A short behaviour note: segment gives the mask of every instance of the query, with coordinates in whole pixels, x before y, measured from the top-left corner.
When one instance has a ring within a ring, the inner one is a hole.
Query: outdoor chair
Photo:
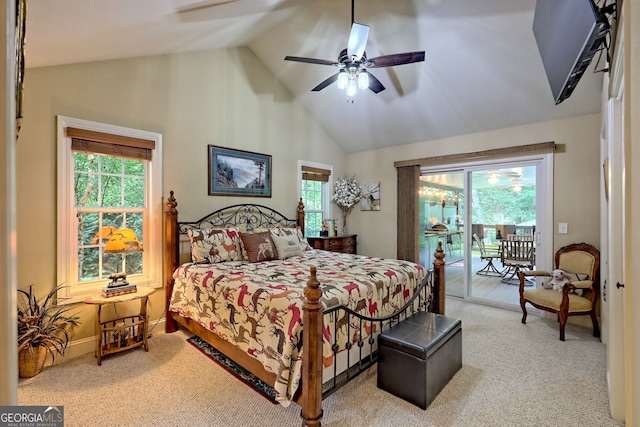
[[[525,290],[525,276],[541,277],[550,276],[551,272],[527,270],[518,272],[519,284],[520,303],[523,314],[521,322],[526,323],[527,312],[525,306],[527,302],[539,309],[557,314],[559,319],[560,340],[565,341],[565,327],[569,316],[590,315],[593,325],[593,337],[600,337],[600,331],[596,314],[596,306],[599,296],[599,251],[590,244],[580,243],[570,245],[560,248],[555,255],[555,268],[580,276],[587,276],[586,280],[573,281],[563,286],[561,291],[541,287]],[[573,293],[577,289],[583,289],[582,296]]]
[[[475,273],[481,275],[493,275],[500,276],[501,272],[497,269],[493,263],[494,258],[500,258],[500,254],[497,249],[493,250],[488,250],[485,245],[483,240],[479,238],[477,234],[473,234],[473,238],[478,246],[480,251],[480,256],[481,260],[488,262],[483,268]]]
[[[502,281],[507,283],[517,278],[518,273],[523,269],[533,269],[535,265],[535,244],[532,237],[528,236],[521,236],[509,235],[506,240],[502,240],[501,245],[502,250],[501,259],[504,268]]]

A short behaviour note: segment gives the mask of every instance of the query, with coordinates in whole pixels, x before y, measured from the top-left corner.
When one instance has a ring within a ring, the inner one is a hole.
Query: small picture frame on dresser
[[[327,231],[329,233],[325,236],[336,236],[337,234],[337,232],[334,219],[327,219],[325,220],[327,223]]]

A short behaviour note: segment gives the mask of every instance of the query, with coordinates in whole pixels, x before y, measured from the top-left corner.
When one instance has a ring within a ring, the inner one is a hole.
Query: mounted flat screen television
[[[598,9],[592,0],[537,0],[534,15],[533,32],[556,105],[570,96],[602,43],[609,28],[608,20]]]

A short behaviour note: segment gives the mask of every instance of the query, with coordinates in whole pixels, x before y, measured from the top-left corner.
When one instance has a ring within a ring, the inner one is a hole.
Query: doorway
[[[420,224],[424,225],[420,238],[420,262],[426,265],[430,263],[438,241],[442,242],[445,253],[447,284],[446,295],[519,310],[517,270],[526,266],[508,265],[503,260],[501,239],[524,239],[532,241],[531,264],[525,268],[549,268],[552,261],[547,261],[552,246],[552,166],[553,158],[551,154],[542,154],[534,157],[506,159],[434,168],[422,167],[420,181]]]

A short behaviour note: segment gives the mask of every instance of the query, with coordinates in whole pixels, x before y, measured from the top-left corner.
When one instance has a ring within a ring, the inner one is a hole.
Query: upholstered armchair
[[[585,275],[587,279],[570,282],[563,287],[561,291],[540,287],[525,290],[525,281],[527,276],[538,277],[550,276],[551,272],[531,270],[523,270],[518,273],[520,282],[519,287],[520,303],[523,314],[522,323],[526,323],[527,312],[524,304],[528,303],[539,309],[557,314],[559,319],[560,340],[565,341],[565,327],[569,316],[590,315],[593,325],[593,336],[600,337],[600,331],[596,314],[596,307],[599,296],[599,251],[590,244],[579,243],[570,245],[560,248],[555,255],[555,268],[581,276]],[[575,289],[582,289],[582,296],[575,293]]]

